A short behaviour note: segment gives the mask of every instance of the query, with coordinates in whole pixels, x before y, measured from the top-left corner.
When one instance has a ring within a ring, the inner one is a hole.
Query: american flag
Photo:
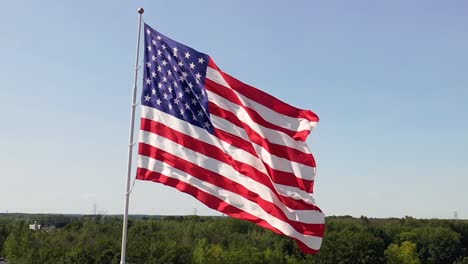
[[[283,102],[268,94],[241,82],[219,69],[211,57],[170,39],[145,24],[145,43],[144,70],[137,179],[158,182],[178,189],[193,196],[209,207],[232,217],[247,220],[294,239],[305,253],[315,253],[319,250],[324,234],[324,215],[316,205],[312,196],[316,165],[314,159],[305,142],[306,138],[320,119],[312,111],[299,109]]]

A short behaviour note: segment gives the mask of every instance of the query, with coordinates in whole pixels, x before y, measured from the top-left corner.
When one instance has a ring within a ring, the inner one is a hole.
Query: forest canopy
[[[129,231],[127,257],[128,263],[187,263],[202,264],[219,263],[254,264],[271,263],[277,264],[326,263],[391,263],[468,264],[468,221],[458,220],[415,219],[411,217],[384,219],[374,219],[365,217],[355,218],[347,216],[327,218],[327,230],[320,252],[316,255],[305,255],[299,250],[294,241],[248,222],[225,217],[179,216],[158,217],[152,216],[131,216],[129,224]],[[121,219],[116,216],[46,215],[0,214],[0,256],[7,257],[9,263],[106,263],[120,263]],[[35,231],[28,228],[35,220],[45,228]]]

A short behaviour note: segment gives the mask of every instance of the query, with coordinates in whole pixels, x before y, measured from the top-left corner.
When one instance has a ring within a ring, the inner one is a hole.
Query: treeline
[[[210,217],[186,216],[157,218],[149,217],[132,217],[129,223],[129,231],[127,257],[128,263],[180,263],[209,264],[213,263],[252,264],[283,264],[328,263],[332,264],[349,263],[365,263],[416,264],[420,263],[439,264],[468,264],[468,221],[458,220],[420,220],[409,217],[401,219],[379,219],[343,217],[328,217],[326,234],[320,253],[316,255],[303,255],[294,241],[247,222],[224,217]],[[121,220],[117,217],[42,215],[38,216],[22,215],[0,215],[0,256],[6,256],[9,262],[13,264],[32,263],[49,264],[66,263],[99,263],[106,264],[120,262]],[[45,231],[34,231],[27,229],[33,220],[58,227]]]

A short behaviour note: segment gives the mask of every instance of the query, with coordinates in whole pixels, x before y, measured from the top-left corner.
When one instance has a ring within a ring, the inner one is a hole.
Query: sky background
[[[456,209],[460,218],[468,218],[468,1],[408,1],[404,0],[382,1],[180,1],[31,1],[3,1],[0,11],[0,212],[49,213],[92,213],[94,203],[100,213],[119,214],[123,212],[129,118],[137,28],[137,7],[145,7],[144,20],[157,30],[204,53],[210,54],[224,71],[289,103],[315,111],[322,119],[307,141],[318,163],[315,191],[316,202],[327,215],[344,215],[378,217],[452,218]],[[136,181],[130,201],[130,214],[182,214],[219,215],[190,196],[160,184]]]

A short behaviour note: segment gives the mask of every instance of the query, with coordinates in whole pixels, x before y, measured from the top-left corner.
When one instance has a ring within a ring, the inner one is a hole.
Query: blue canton
[[[210,119],[208,108],[208,99],[206,91],[204,87],[209,56],[177,42],[163,35],[145,24],[145,42],[143,91],[141,101],[143,105],[155,108],[213,133],[214,129]]]

